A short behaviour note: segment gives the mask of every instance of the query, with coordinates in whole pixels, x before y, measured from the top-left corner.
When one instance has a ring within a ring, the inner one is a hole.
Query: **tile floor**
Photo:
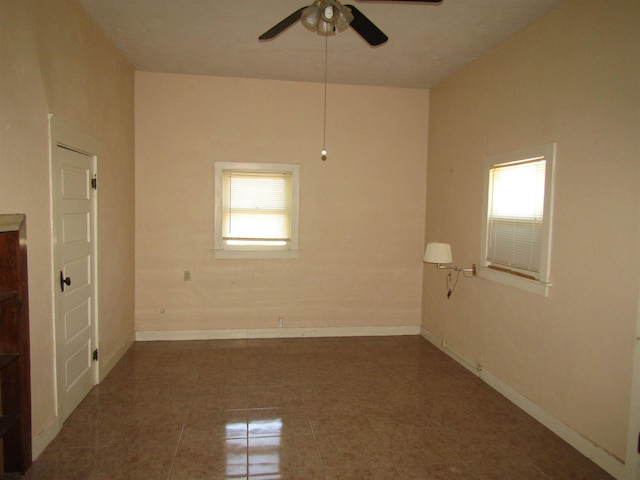
[[[136,343],[103,382],[95,388],[68,419],[60,433],[38,459],[26,477],[30,480],[206,480],[229,479],[262,480],[329,480],[364,479],[397,480],[458,479],[481,480],[580,480],[612,479],[606,473],[420,337],[403,337],[171,342]]]

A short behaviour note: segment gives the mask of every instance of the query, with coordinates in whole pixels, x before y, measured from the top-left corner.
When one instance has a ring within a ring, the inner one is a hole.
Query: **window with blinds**
[[[540,271],[540,256],[543,224],[546,162],[545,158],[534,158],[525,161],[493,166],[490,170],[487,221],[487,247],[486,260],[494,264],[512,268],[537,278]]]
[[[269,172],[259,173],[241,171],[225,170],[223,176],[223,195],[224,193],[222,220],[223,238],[229,245],[270,245],[279,246],[288,244],[291,239],[291,223],[292,177],[289,172],[273,173]]]
[[[256,164],[216,162],[216,250],[257,251],[285,251],[297,249],[298,195],[299,169],[298,165],[280,164]]]
[[[483,266],[546,284],[549,278],[549,263],[551,222],[552,176],[555,153],[555,144],[550,144],[507,154],[488,158],[486,163],[485,208],[483,247]]]

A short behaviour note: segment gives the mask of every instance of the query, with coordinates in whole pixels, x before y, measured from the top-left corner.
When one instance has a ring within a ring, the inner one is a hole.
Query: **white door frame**
[[[627,444],[626,467],[626,480],[640,480],[640,454],[638,450],[640,447],[640,348],[640,291],[638,297],[637,317],[634,347],[631,386],[631,390],[628,437]]]
[[[49,114],[50,183],[53,179],[53,157],[55,148],[62,146],[86,154],[94,159],[94,173],[97,172],[97,159],[100,155],[101,145],[98,140],[68,122]],[[56,255],[56,240],[53,227],[54,216],[53,185],[49,185],[52,197],[50,214],[51,218],[52,249],[51,256],[51,273],[53,280],[52,300],[53,306],[55,367],[53,372],[57,372],[57,367],[60,360],[56,346],[55,326],[58,319],[57,289],[59,285],[55,280],[59,274],[55,263]],[[95,341],[94,348],[98,348],[99,343],[98,314],[98,304],[99,300],[98,291],[98,256],[97,219],[95,215],[97,210],[97,196],[93,203],[94,213],[94,222],[92,228],[93,244],[94,284],[93,337]],[[61,404],[60,391],[62,379],[56,377],[56,406],[57,416],[61,414]],[[99,362],[94,362],[94,384],[99,383]],[[65,419],[59,419],[60,423],[59,428]]]

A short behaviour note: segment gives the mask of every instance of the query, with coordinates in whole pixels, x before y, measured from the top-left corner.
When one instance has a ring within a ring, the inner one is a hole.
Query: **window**
[[[299,166],[288,164],[268,164],[215,162],[215,256],[230,257],[296,257],[298,248],[298,209],[299,187]]]
[[[485,165],[485,193],[482,252],[481,276],[547,296],[548,290],[551,228],[552,186],[555,151],[555,144],[548,144],[533,148],[487,158]]]

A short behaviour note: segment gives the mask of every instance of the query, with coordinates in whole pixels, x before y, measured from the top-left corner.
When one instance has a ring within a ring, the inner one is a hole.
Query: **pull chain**
[[[323,146],[321,156],[322,161],[327,161],[326,138],[327,110],[327,87],[328,53],[328,35],[325,35],[325,66],[324,89],[324,114],[323,137]]]

